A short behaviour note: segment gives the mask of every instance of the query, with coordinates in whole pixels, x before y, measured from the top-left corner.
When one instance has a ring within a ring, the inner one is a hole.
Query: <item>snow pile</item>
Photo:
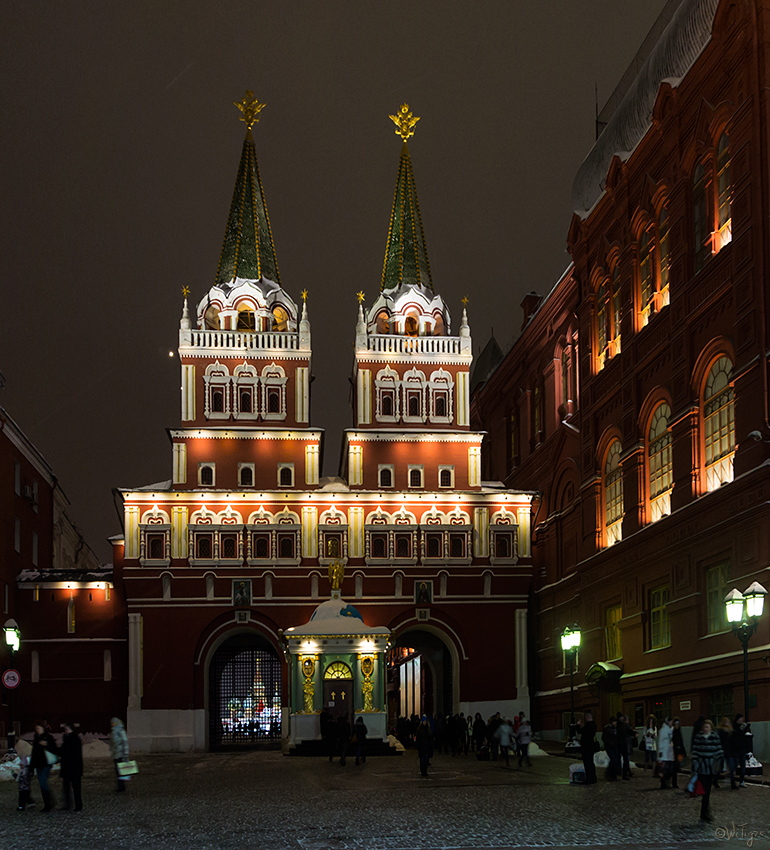
[[[107,758],[111,758],[111,750],[109,745],[106,741],[95,738],[83,743],[82,750],[84,760]]]
[[[15,781],[21,766],[21,759],[18,757],[12,759],[3,761],[0,765],[0,781]]]
[[[15,748],[19,756],[24,756],[29,757],[31,753],[32,747],[31,743],[23,739],[17,741]]]
[[[595,766],[601,768],[606,769],[609,765],[609,758],[605,750],[601,750],[594,754],[594,762]]]
[[[529,745],[528,755],[531,757],[549,756],[550,755],[541,748],[540,748],[533,740]]]
[[[401,743],[394,735],[388,735],[388,740],[390,745],[395,747],[397,752],[404,752],[405,750],[404,746]]]

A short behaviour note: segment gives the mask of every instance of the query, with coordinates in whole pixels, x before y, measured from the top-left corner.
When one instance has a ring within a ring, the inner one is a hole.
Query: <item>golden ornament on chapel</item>
[[[390,119],[395,123],[397,128],[395,132],[405,141],[414,135],[414,126],[420,118],[413,115],[409,108],[408,104],[404,103],[400,108],[396,115],[389,115]]]
[[[365,299],[365,294],[362,290],[357,293],[357,297],[359,304],[363,303]]]
[[[255,96],[253,91],[247,90],[243,99],[240,102],[236,101],[232,103],[242,112],[241,120],[247,124],[247,128],[250,130],[255,122],[259,122],[259,114],[266,104],[257,102],[259,101]]]
[[[334,561],[329,564],[328,575],[332,590],[340,590],[342,582],[344,578],[344,564],[339,561]]]

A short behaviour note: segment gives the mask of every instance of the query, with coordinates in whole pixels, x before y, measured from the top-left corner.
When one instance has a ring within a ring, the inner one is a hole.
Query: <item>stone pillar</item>
[[[143,647],[142,624],[142,615],[138,613],[128,613],[128,619],[129,623],[128,632],[129,680],[128,709],[140,710],[143,687]]]
[[[515,610],[515,638],[514,642],[515,654],[516,696],[517,700],[527,700],[527,706],[525,713],[529,714],[528,660],[527,645],[527,608],[520,608]]]

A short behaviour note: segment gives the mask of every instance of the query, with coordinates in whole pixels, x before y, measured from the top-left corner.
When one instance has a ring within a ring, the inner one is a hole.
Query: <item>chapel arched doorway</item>
[[[323,694],[324,704],[335,721],[339,716],[344,715],[352,722],[354,710],[353,679],[353,673],[349,665],[341,661],[334,661],[328,664],[323,674]]]
[[[266,639],[255,633],[241,633],[230,638],[217,648],[209,663],[209,744],[211,750],[256,747],[281,747],[281,661],[276,651]]]
[[[394,637],[388,660],[388,705],[389,723],[394,726],[399,716],[447,714],[453,714],[457,708],[454,704],[456,668],[450,647],[437,633],[416,627]]]

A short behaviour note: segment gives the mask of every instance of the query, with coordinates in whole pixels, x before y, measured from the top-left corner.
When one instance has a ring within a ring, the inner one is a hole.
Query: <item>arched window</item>
[[[386,311],[381,311],[377,314],[376,321],[376,334],[390,334],[390,317]]]
[[[213,486],[213,467],[206,465],[208,466],[202,466],[200,470],[200,484],[203,486]]]
[[[240,473],[240,485],[243,487],[249,487],[253,486],[253,479],[254,477],[252,468],[246,466],[241,468]]]
[[[265,535],[260,535],[255,537],[255,558],[269,558],[269,538]]]
[[[618,264],[616,262],[612,275],[612,305],[611,326],[609,332],[609,338],[611,342],[611,356],[619,355],[621,348],[621,296],[620,273]]]
[[[445,468],[440,470],[439,483],[441,487],[447,488],[452,486],[452,469]]]
[[[723,133],[719,140],[717,148],[717,162],[716,166],[717,172],[717,231],[715,253],[731,241],[731,202],[732,192],[730,170],[729,140],[727,134]]]
[[[708,202],[706,187],[706,173],[703,163],[698,163],[693,173],[693,199],[694,249],[695,272],[699,271],[705,264],[707,260],[711,255],[711,229],[709,225]]]
[[[327,551],[327,557],[334,558],[339,557],[340,542],[338,536],[328,538],[326,547]]]
[[[599,369],[603,368],[608,357],[608,305],[609,295],[607,282],[603,281],[599,288],[597,298],[597,345],[598,351]]]
[[[295,542],[291,535],[285,534],[280,536],[279,541],[279,557],[285,559],[291,559],[295,557],[294,542]]]
[[[415,468],[410,471],[409,476],[409,486],[411,487],[418,488],[422,487],[422,469]]]
[[[435,400],[435,416],[440,417],[446,417],[446,396],[443,394],[437,394]]]
[[[293,482],[293,468],[289,466],[284,466],[280,468],[279,478],[280,486],[292,486]]]
[[[442,314],[437,314],[434,318],[434,325],[433,334],[436,336],[440,336],[445,335],[445,323]]]
[[[605,525],[606,545],[610,546],[620,541],[622,537],[621,527],[623,514],[623,488],[622,467],[620,462],[621,444],[616,438],[611,444],[607,453],[604,471]]]
[[[288,313],[283,307],[277,306],[272,309],[273,317],[272,330],[278,332],[285,332],[288,328]]]
[[[228,535],[223,535],[221,542],[221,557],[225,559],[235,559],[237,556],[237,539],[235,535],[230,534]]]
[[[387,416],[393,416],[393,396],[389,393],[383,393],[382,398],[382,415]]]
[[[539,382],[534,386],[533,401],[533,421],[534,443],[540,443],[544,438],[544,422],[543,399],[543,392]]]
[[[204,325],[206,330],[219,330],[220,328],[219,309],[214,305],[210,305],[206,310],[204,316]]]
[[[672,467],[672,441],[669,423],[671,413],[669,405],[663,401],[655,410],[652,417],[648,437],[648,471],[650,510],[650,521],[654,522],[670,513],[670,496],[673,484]]]
[[[405,324],[405,335],[410,337],[414,337],[418,336],[419,330],[419,325],[418,321],[416,317],[410,315],[406,317]]]
[[[732,481],[734,476],[733,465],[735,450],[734,409],[734,392],[731,382],[732,363],[727,356],[722,356],[713,364],[707,378],[704,393],[704,437],[706,484],[708,491],[714,490],[723,484]]]
[[[396,557],[401,558],[407,558],[411,557],[411,545],[409,536],[404,534],[400,534],[396,536]]]
[[[389,488],[393,486],[392,481],[392,472],[390,468],[384,468],[380,470],[379,481],[379,486],[382,488]]]
[[[655,290],[653,245],[650,240],[648,230],[642,234],[639,247],[639,271],[641,326],[646,325],[655,309],[654,298]]]
[[[419,417],[419,397],[415,394],[411,394],[408,399],[408,415],[411,417]]]
[[[220,413],[224,412],[224,388],[211,388],[211,412],[216,413]]]
[[[383,534],[372,535],[371,546],[371,556],[374,558],[383,558],[387,557],[387,537]]]
[[[250,389],[241,389],[239,392],[239,409],[241,413],[252,413],[252,393]]]
[[[268,413],[280,413],[280,390],[270,388],[267,393],[267,398],[268,404],[267,403]]]
[[[238,307],[237,330],[241,332],[254,332],[256,328],[255,313],[253,309],[250,306],[242,305]]]
[[[569,394],[569,368],[570,352],[568,346],[565,345],[561,353],[561,402],[564,407],[564,416],[568,414],[568,407],[570,399]]]
[[[667,209],[664,206],[661,210],[658,223],[659,291],[660,308],[667,306],[670,302],[669,286],[671,258],[670,255],[670,226]]]

